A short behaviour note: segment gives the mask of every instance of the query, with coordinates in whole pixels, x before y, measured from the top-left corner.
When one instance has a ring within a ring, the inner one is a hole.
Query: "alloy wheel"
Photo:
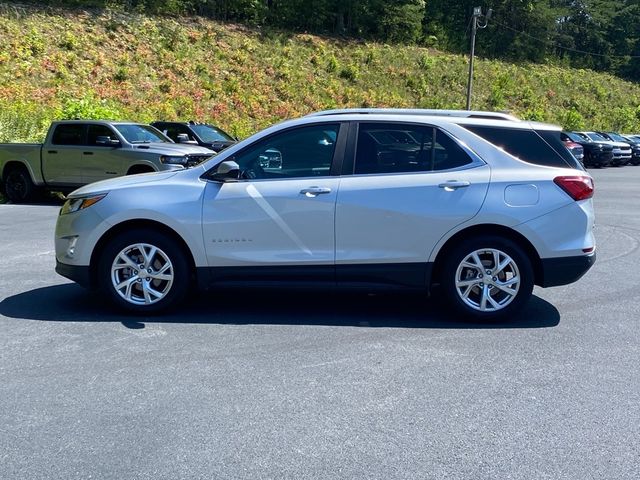
[[[461,300],[468,306],[475,310],[483,312],[496,312],[505,308],[515,299],[520,288],[521,280],[519,269],[514,260],[506,253],[497,249],[478,249],[463,258],[457,268],[455,278],[456,291]]]
[[[170,291],[174,281],[174,267],[168,255],[156,246],[146,243],[137,243],[128,246],[121,250],[114,258],[111,268],[111,279],[112,285],[118,295],[128,302],[135,305],[149,305],[161,301]]]

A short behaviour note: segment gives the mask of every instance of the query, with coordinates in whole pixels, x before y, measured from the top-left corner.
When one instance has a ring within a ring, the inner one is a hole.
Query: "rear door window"
[[[539,165],[563,168],[581,168],[578,161],[566,150],[560,138],[560,131],[534,130],[487,126],[464,125],[464,128],[476,134],[515,157],[526,162]]]
[[[56,128],[53,134],[52,143],[56,145],[83,145],[83,137],[85,125],[79,124],[59,124]]]
[[[425,172],[437,170],[446,170],[463,166],[472,163],[472,159],[450,137],[431,126],[410,124],[392,123],[361,123],[359,126],[355,160],[354,174],[371,174]]]

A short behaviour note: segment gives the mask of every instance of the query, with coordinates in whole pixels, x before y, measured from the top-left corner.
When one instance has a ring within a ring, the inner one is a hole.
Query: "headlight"
[[[160,161],[165,164],[174,164],[185,165],[187,162],[187,157],[185,156],[160,156]]]
[[[71,198],[66,201],[60,211],[60,215],[63,215],[76,212],[83,209],[87,208],[93,205],[102,199],[107,195],[105,194],[95,195],[95,196],[75,198]]]

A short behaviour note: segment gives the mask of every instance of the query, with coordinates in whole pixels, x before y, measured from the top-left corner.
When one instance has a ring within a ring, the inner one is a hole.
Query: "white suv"
[[[221,286],[312,286],[316,288],[409,289],[427,293],[438,285],[455,312],[482,320],[514,314],[530,297],[534,284],[546,287],[577,281],[595,261],[592,179],[560,142],[560,127],[498,118],[472,118],[462,115],[396,114],[388,110],[380,114],[339,112],[305,117],[273,126],[230,148],[202,164],[186,170],[131,176],[95,183],[73,192],[61,210],[55,233],[57,272],[83,285],[99,288],[112,302],[128,310],[147,314],[179,303],[191,289]]]

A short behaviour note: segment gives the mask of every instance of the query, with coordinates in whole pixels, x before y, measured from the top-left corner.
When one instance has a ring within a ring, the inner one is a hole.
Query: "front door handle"
[[[86,151],[82,153],[85,155],[93,155],[94,153],[89,151],[89,152]]]
[[[59,153],[55,150],[48,150],[48,153],[51,154],[56,154]]]
[[[438,185],[439,188],[443,188],[447,191],[453,191],[457,189],[462,188],[468,187],[470,186],[470,182],[466,181],[450,180],[445,182]]]
[[[300,191],[300,194],[303,194],[308,197],[314,197],[321,194],[326,194],[331,193],[331,188],[325,187],[311,186]]]

